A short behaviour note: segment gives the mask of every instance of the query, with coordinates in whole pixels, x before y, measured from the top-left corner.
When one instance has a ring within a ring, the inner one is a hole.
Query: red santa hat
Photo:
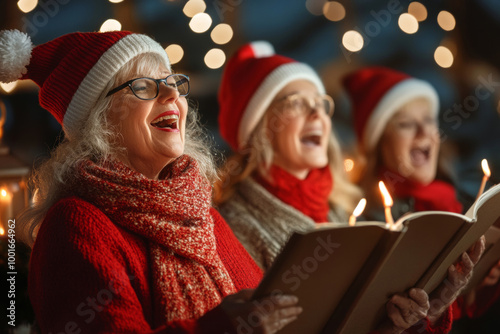
[[[123,65],[136,56],[145,53],[156,53],[163,57],[166,66],[170,69],[170,63],[164,49],[150,37],[125,31],[104,32],[72,33],[62,36],[44,44],[34,47],[28,35],[16,30],[0,31],[0,82],[8,83],[20,79],[32,79],[40,88],[39,97],[40,105],[51,113],[63,127],[65,134],[69,139],[81,127],[107,84]]]
[[[276,95],[289,83],[296,80],[307,80],[313,83],[321,94],[325,93],[324,86],[315,71],[308,65],[280,55],[276,55],[271,44],[265,41],[257,41],[242,46],[229,60],[224,70],[218,96],[219,106],[219,129],[222,136],[235,152],[244,148],[250,136]]]
[[[354,129],[358,139],[359,146],[364,153],[368,153],[374,149],[378,143],[388,122],[395,113],[402,107],[413,99],[420,98],[428,99],[431,110],[435,117],[438,115],[439,101],[437,93],[433,87],[425,81],[411,77],[409,75],[384,67],[368,67],[356,71],[344,77],[343,82],[344,87],[349,95],[352,105],[352,112],[354,123]]]

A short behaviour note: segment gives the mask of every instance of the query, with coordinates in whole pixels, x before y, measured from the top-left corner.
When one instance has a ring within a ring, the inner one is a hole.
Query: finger
[[[272,297],[269,298],[272,298],[272,302],[275,303],[276,306],[281,307],[288,307],[296,305],[299,301],[297,296],[292,295],[276,295]]]
[[[462,271],[464,275],[465,276],[472,272],[472,271],[474,267],[474,263],[471,258],[467,252],[463,252],[461,261],[462,267]]]
[[[386,304],[386,308],[388,317],[391,321],[394,327],[402,329],[407,329],[405,328],[411,327],[406,322],[403,317],[401,313],[401,311],[392,301],[392,297],[390,301]]]
[[[483,253],[485,249],[485,239],[484,235],[479,238],[467,252],[469,255],[474,265],[478,262]]]
[[[430,306],[429,301],[429,297],[427,293],[423,290],[421,289],[414,288],[410,290],[409,295],[412,299],[413,301],[417,303],[417,305],[428,310]]]
[[[265,328],[264,332],[267,333],[275,333],[279,331],[287,325],[297,319],[297,317],[292,317],[290,318],[282,319],[275,321],[274,321],[268,325],[264,324],[264,328]]]

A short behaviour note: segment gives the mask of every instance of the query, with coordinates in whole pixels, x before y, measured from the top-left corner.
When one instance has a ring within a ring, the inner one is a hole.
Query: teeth
[[[155,124],[165,120],[169,120],[171,119],[178,120],[179,118],[179,116],[174,114],[172,115],[167,115],[160,118],[156,119],[151,123],[154,124]]]
[[[307,132],[302,135],[302,138],[314,136],[320,136],[320,138],[323,134],[323,131],[321,130],[312,130],[308,132]]]

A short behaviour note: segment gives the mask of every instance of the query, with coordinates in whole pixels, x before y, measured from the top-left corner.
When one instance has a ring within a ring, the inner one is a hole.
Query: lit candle
[[[379,188],[381,192],[384,201],[384,205],[386,222],[389,228],[392,228],[394,224],[394,221],[392,216],[391,209],[393,202],[392,198],[389,193],[383,181],[379,181]]]
[[[0,218],[2,222],[2,224],[7,224],[8,220],[13,218],[12,209],[12,194],[5,188],[1,188],[0,191]]]
[[[477,195],[476,200],[481,196],[484,190],[486,183],[491,175],[491,172],[489,168],[488,163],[486,159],[483,159],[481,163],[482,168],[484,175],[482,179],[481,185]]]
[[[365,208],[366,204],[366,199],[364,198],[362,198],[357,205],[349,219],[349,224],[350,226],[354,226],[356,222],[356,218],[359,217]]]

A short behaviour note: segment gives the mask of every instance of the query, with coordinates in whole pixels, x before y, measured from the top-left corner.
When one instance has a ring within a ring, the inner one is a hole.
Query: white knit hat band
[[[426,98],[430,104],[430,109],[434,117],[438,117],[439,103],[439,99],[436,91],[429,83],[415,78],[409,78],[399,83],[390,89],[378,103],[371,114],[365,129],[363,139],[363,143],[366,153],[374,149],[379,141],[387,124],[394,114],[400,110],[403,106],[412,100],[419,98]]]
[[[121,67],[137,55],[145,53],[156,53],[163,57],[168,68],[170,71],[170,63],[164,48],[158,43],[146,35],[136,34],[130,34],[121,39],[112,46],[102,55],[83,80],[72,98],[63,119],[63,128],[68,138],[79,129],[100,96],[103,92],[102,91],[112,77],[118,72]]]
[[[292,81],[301,80],[307,80],[313,83],[321,95],[326,92],[321,80],[313,69],[309,66],[303,63],[295,62],[291,62],[280,66],[275,69],[268,75],[255,92],[244,110],[243,115],[239,124],[238,139],[238,148],[241,149],[246,145],[251,134],[264,115],[267,109],[277,94],[287,85]]]

